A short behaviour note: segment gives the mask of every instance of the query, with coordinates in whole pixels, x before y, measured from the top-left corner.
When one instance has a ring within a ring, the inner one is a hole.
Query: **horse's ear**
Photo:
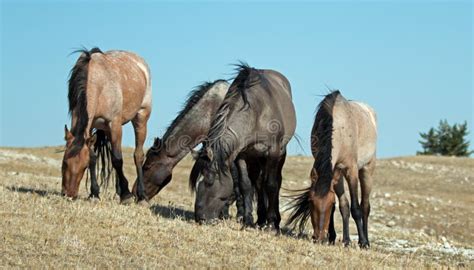
[[[311,171],[310,176],[312,182],[316,182],[318,177],[316,169],[313,167]]]
[[[209,159],[210,160],[212,161],[213,159],[213,152],[211,148],[207,147],[206,146],[205,152],[207,156]]]
[[[154,141],[153,148],[157,149],[161,149],[162,145],[163,144],[162,139],[161,139],[158,137],[156,137]]]
[[[73,139],[73,135],[72,134],[68,129],[67,125],[65,125],[64,128],[65,134],[65,138],[64,136],[65,141],[69,141],[69,140]]]

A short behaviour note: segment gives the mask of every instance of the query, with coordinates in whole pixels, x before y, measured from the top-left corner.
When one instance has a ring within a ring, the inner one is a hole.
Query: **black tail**
[[[110,176],[113,170],[113,167],[111,161],[112,152],[112,148],[111,143],[109,139],[106,135],[104,131],[100,130],[96,130],[93,136],[96,136],[96,141],[94,147],[94,151],[96,155],[96,160],[98,161],[96,167],[97,174],[101,181],[101,186],[105,186],[105,189],[107,189],[109,182]]]
[[[94,48],[89,51],[85,49],[78,50],[72,53],[80,52],[82,53],[70,73],[68,92],[69,112],[71,115],[75,110],[77,119],[76,125],[72,127],[71,131],[74,137],[73,147],[70,152],[69,156],[74,156],[78,153],[85,143],[84,138],[89,118],[87,111],[87,92],[88,66],[92,53],[103,53],[99,48]]]
[[[300,234],[304,231],[305,225],[309,217],[311,212],[310,203],[310,188],[303,190],[302,194],[293,196],[294,199],[290,203],[292,206],[286,211],[291,210],[290,216],[285,225],[290,227],[294,230],[298,225]]]

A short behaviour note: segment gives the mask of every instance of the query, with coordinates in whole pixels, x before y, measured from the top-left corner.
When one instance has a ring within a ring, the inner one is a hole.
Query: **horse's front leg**
[[[122,130],[121,119],[117,119],[111,123],[110,134],[109,138],[111,139],[112,155],[112,164],[116,172],[118,180],[116,180],[116,192],[120,197],[121,203],[126,204],[130,203],[133,196],[128,187],[128,182],[124,174],[123,169],[123,161],[121,144],[122,138]]]
[[[95,198],[100,199],[99,196],[100,188],[97,181],[96,172],[96,165],[97,157],[93,149],[90,149],[90,156],[89,169],[91,178],[91,182],[90,193],[89,198]]]
[[[132,121],[133,126],[135,135],[135,143],[134,160],[136,168],[137,178],[137,188],[136,190],[137,202],[147,201],[144,185],[144,180],[142,167],[144,162],[144,155],[143,146],[146,138],[147,132],[147,122],[149,118],[150,111],[145,109],[140,110]]]
[[[246,162],[243,158],[236,161],[239,172],[239,186],[243,197],[244,207],[244,211],[243,222],[245,227],[253,227],[254,225],[252,211],[253,213],[253,189],[251,181],[248,175],[248,171]]]
[[[350,209],[349,202],[346,195],[345,194],[343,177],[341,176],[335,188],[335,192],[338,198],[339,204],[339,209],[342,217],[343,223],[343,243],[346,247],[350,245],[349,221],[350,217]]]
[[[351,213],[356,225],[358,231],[359,241],[359,246],[362,248],[367,248],[369,245],[364,232],[363,221],[363,216],[361,207],[358,200],[359,173],[356,165],[348,169],[345,176],[348,181],[349,188],[351,200]]]
[[[286,157],[286,153],[281,156],[270,156],[267,160],[265,168],[266,179],[265,180],[265,188],[268,201],[267,218],[267,222],[269,229],[274,230],[278,235],[280,232],[280,226],[281,217],[279,209],[279,191],[281,186],[282,176],[281,171]]]
[[[245,209],[244,208],[244,204],[242,196],[239,185],[240,185],[239,180],[239,171],[238,166],[235,161],[231,166],[231,172],[234,185],[234,192],[233,192],[237,210],[237,217],[236,217],[238,221],[243,221],[244,213]]]

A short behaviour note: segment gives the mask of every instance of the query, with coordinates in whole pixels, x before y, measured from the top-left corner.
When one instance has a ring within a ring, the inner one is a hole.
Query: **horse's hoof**
[[[344,247],[348,248],[349,246],[350,248],[351,242],[350,240],[346,240],[348,241],[343,241],[343,243]]]
[[[128,194],[123,196],[120,198],[120,203],[123,205],[129,205],[133,203],[134,201],[134,196],[132,194]]]
[[[264,231],[268,232],[272,232],[275,233],[276,236],[279,236],[281,233],[280,228],[275,226],[276,225],[269,225],[264,228]]]
[[[360,248],[363,249],[369,249],[370,247],[370,246],[369,242],[362,242],[364,243],[359,243]]]
[[[89,201],[93,203],[98,203],[100,201],[100,197],[97,195],[93,195],[91,194],[88,198]]]
[[[137,202],[137,206],[138,205],[142,207],[148,208],[150,207],[150,203],[146,200],[141,200]]]
[[[91,193],[88,198],[89,199],[99,199],[100,201],[100,198],[98,194],[93,194]]]

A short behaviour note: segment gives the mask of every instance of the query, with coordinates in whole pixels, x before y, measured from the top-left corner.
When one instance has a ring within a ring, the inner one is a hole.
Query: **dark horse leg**
[[[121,203],[129,203],[133,196],[128,187],[128,182],[124,174],[123,169],[123,162],[121,145],[122,137],[122,133],[121,118],[116,121],[112,122],[109,139],[111,137],[112,152],[112,164],[116,172],[117,176],[116,185],[117,193],[120,197]]]
[[[329,229],[328,234],[329,234],[328,241],[329,239],[329,244],[334,245],[336,240],[337,236],[334,226],[334,220],[335,204],[334,204],[331,211],[330,221],[329,225]]]
[[[143,109],[140,110],[132,121],[134,129],[135,137],[135,143],[134,160],[136,168],[137,178],[137,191],[136,189],[137,202],[144,201],[142,200],[147,200],[145,193],[142,166],[144,161],[144,155],[143,148],[144,142],[146,138],[147,128],[147,122],[150,114],[149,110]]]
[[[342,217],[343,223],[343,243],[345,246],[349,246],[350,244],[349,224],[350,214],[350,209],[349,202],[345,194],[343,176],[341,176],[336,187],[335,186],[335,191],[338,198],[339,204],[339,209]]]
[[[267,223],[270,229],[274,230],[279,234],[280,225],[281,217],[279,210],[279,192],[281,185],[282,178],[281,171],[286,158],[286,152],[282,156],[270,156],[267,160],[265,168],[266,177],[265,186],[267,196],[268,200],[267,219]]]
[[[238,159],[236,162],[238,166],[239,172],[239,184],[240,190],[242,194],[244,205],[244,214],[243,223],[245,227],[250,227],[254,226],[252,213],[253,211],[253,189],[251,181],[248,174],[247,164],[244,159]]]
[[[249,164],[249,176],[252,182],[254,188],[257,193],[257,225],[262,229],[266,224],[267,207],[267,203],[264,189],[262,164],[265,164],[260,160],[256,160],[254,161],[250,161],[254,164]]]
[[[91,182],[90,193],[89,198],[95,198],[99,199],[99,196],[100,188],[97,181],[96,172],[96,165],[97,157],[94,151],[91,148],[90,152],[90,156],[89,169],[91,177]]]
[[[230,169],[233,182],[233,192],[227,203],[225,204],[223,209],[221,211],[219,218],[223,219],[227,219],[230,218],[229,210],[231,205],[235,202],[236,202],[237,212],[237,220],[239,221],[243,220],[244,212],[244,208],[242,196],[240,192],[239,185],[239,174],[237,166],[235,163],[232,163]]]
[[[359,203],[358,198],[359,173],[359,172],[355,164],[354,166],[346,171],[346,178],[348,181],[350,193],[351,201],[351,213],[354,220],[358,231],[359,241],[359,246],[362,248],[368,248],[368,242],[365,235],[363,228],[362,210]]]
[[[237,220],[242,220],[243,222],[244,212],[244,204],[242,196],[239,185],[239,171],[236,163],[231,164],[231,172],[234,185],[234,198],[236,203],[237,213]]]
[[[372,161],[359,171],[359,175],[361,184],[361,206],[363,214],[363,229],[367,243],[366,247],[370,247],[370,244],[368,236],[368,219],[370,212],[370,204],[369,200],[372,186],[372,175],[374,171],[375,167],[375,159]]]

